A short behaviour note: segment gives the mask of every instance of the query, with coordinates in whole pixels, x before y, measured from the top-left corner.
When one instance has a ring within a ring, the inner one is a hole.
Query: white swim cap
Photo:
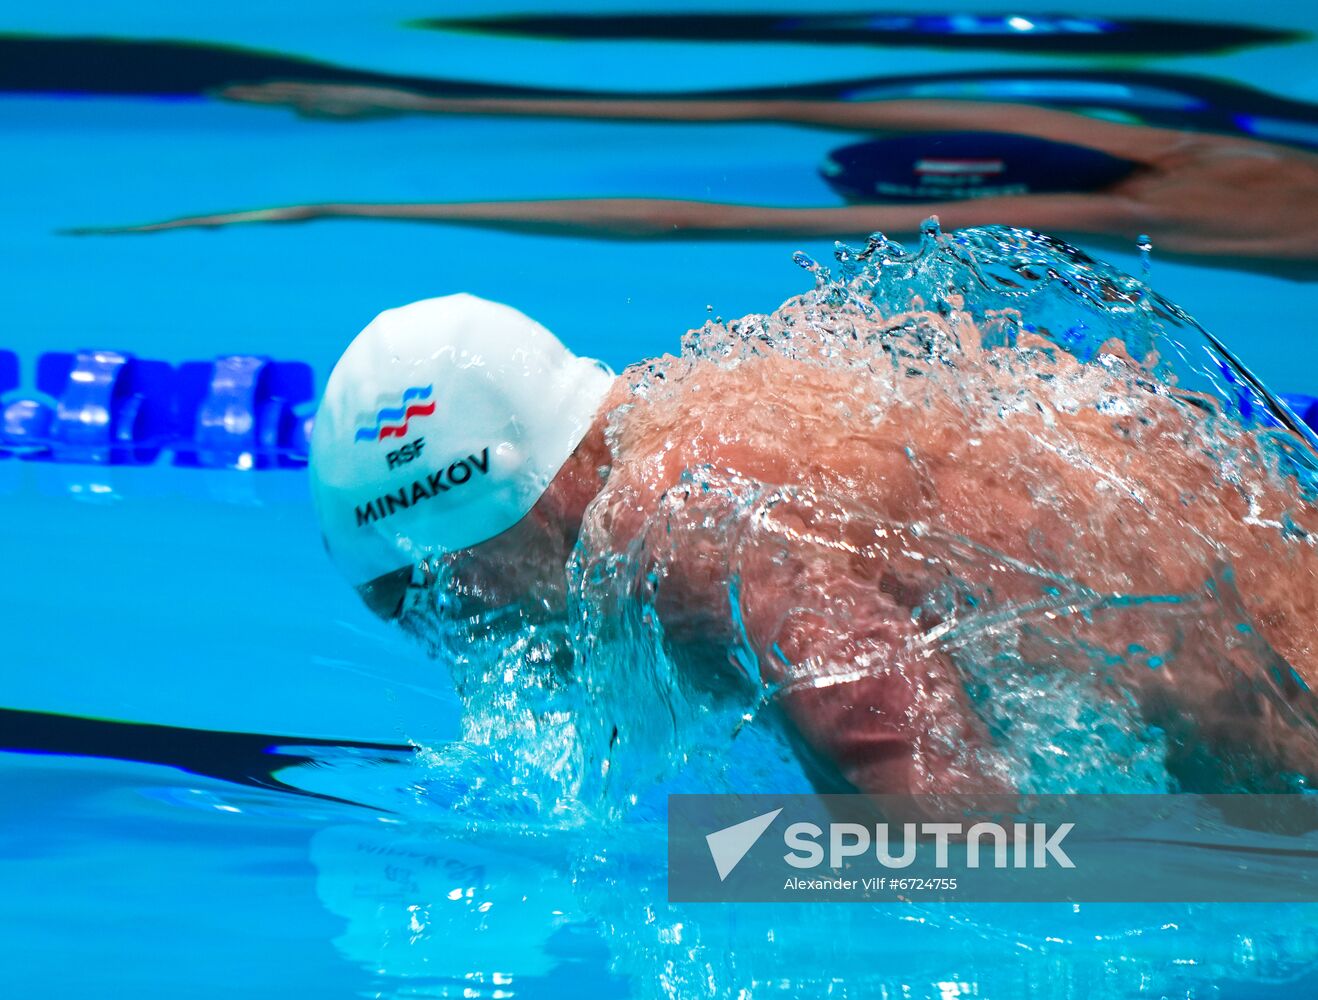
[[[351,343],[331,373],[314,422],[309,455],[314,498],[326,544],[334,560],[355,586],[416,563],[427,556],[475,545],[510,528],[529,512],[586,434],[615,376],[603,363],[575,356],[547,329],[511,307],[463,294],[425,300],[381,313]]]

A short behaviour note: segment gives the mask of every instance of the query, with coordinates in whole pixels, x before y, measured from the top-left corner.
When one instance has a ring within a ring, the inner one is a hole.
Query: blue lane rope
[[[312,367],[304,362],[275,360],[265,356],[229,355],[174,366],[120,351],[87,349],[74,352],[47,352],[36,359],[35,394],[21,394],[20,362],[16,353],[0,349],[0,459],[15,457],[30,461],[147,466],[169,451],[175,466],[253,470],[306,466],[315,396]],[[1318,396],[1289,394],[1280,396],[1301,420],[1318,432]]]
[[[34,394],[8,398],[20,384],[18,357],[13,352],[0,350],[0,457],[16,456],[24,460],[122,465],[152,464],[167,450],[176,466],[249,470],[298,467],[306,464],[314,393],[313,371],[307,363],[236,354],[176,366],[118,351],[89,349],[70,353],[48,352],[37,358]]]

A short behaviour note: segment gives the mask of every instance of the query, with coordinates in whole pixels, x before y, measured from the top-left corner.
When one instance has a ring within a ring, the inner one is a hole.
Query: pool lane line
[[[377,752],[381,761],[415,753],[412,745],[212,730],[129,722],[16,709],[0,708],[0,752],[96,758],[161,765],[243,786],[256,787],[355,806],[365,803],[297,788],[276,778],[275,771],[316,762],[319,758],[284,748],[317,748]]]

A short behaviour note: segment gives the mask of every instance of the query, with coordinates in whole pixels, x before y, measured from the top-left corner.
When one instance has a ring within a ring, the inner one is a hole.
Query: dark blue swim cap
[[[915,134],[848,145],[830,153],[819,170],[823,178],[845,200],[863,202],[924,202],[1045,193],[1096,191],[1108,187],[1130,175],[1140,165],[1086,147],[1008,133],[984,132],[948,132]]]

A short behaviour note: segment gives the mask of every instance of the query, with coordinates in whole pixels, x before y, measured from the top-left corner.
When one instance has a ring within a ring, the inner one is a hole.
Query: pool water
[[[459,710],[443,665],[370,616],[337,577],[321,549],[303,473],[57,465],[0,458],[0,620],[5,638],[0,743],[27,751],[0,754],[0,996],[335,997],[699,996],[1237,998],[1318,996],[1318,915],[1313,908],[1239,905],[677,906],[666,903],[663,826],[646,814],[607,829],[564,830],[470,810],[472,767],[445,768],[435,757],[457,735]],[[30,365],[40,351],[100,346],[176,362],[235,352],[309,361],[322,379],[350,337],[382,307],[461,289],[512,303],[613,367],[668,350],[709,315],[765,311],[809,286],[791,251],[829,257],[826,241],[615,243],[364,220],[122,237],[72,237],[65,230],[256,206],[339,200],[408,201],[630,195],[803,205],[836,203],[816,170],[838,135],[781,125],[680,125],[481,118],[406,117],[337,122],[212,100],[0,94],[6,320],[0,342]],[[386,72],[570,88],[703,89],[899,74],[1057,65],[1156,69],[1236,80],[1297,100],[1318,100],[1318,42],[1165,58],[1071,58],[992,51],[674,42],[555,42],[407,29],[416,18],[528,11],[529,4],[238,4],[165,10],[115,1],[6,11],[2,31],[228,43]],[[1308,333],[1311,286],[1267,273],[1160,258],[1155,246],[1151,283],[1192,312],[1278,392],[1318,392],[1318,344]],[[1209,0],[1180,16],[1318,31],[1318,8],[1249,9]],[[1139,252],[1102,247],[1101,256],[1138,273]],[[1111,2],[1102,15],[1151,16],[1146,4]],[[68,731],[41,713],[102,721]],[[1012,11],[1054,10],[1033,0]]]

